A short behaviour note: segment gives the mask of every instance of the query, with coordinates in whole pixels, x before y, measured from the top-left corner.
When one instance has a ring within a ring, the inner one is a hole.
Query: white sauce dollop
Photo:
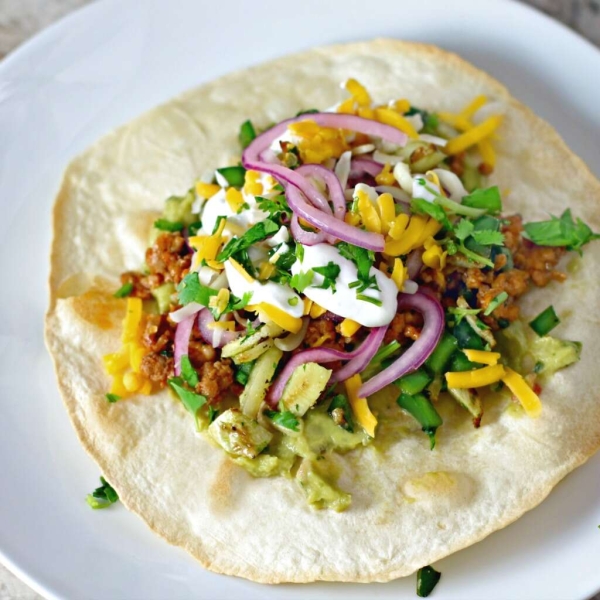
[[[439,195],[441,195],[440,188],[434,183],[425,178],[422,174],[413,178],[412,195],[413,198],[420,198],[432,203],[436,198],[435,194],[431,192],[426,188],[433,190]]]
[[[302,299],[288,286],[269,281],[263,283],[256,280],[249,282],[232,266],[228,259],[224,264],[230,290],[237,297],[242,298],[245,293],[249,292],[253,293],[249,304],[255,305],[263,302],[275,306],[290,315],[297,318],[302,317],[304,308]],[[295,306],[290,305],[290,299]]]
[[[396,313],[398,290],[395,283],[383,273],[374,267],[370,268],[370,275],[375,277],[380,290],[371,289],[365,290],[363,294],[380,301],[383,305],[379,306],[357,298],[356,290],[348,286],[358,278],[357,267],[353,262],[341,256],[336,248],[327,244],[316,244],[312,246],[304,246],[304,255],[301,263],[298,259],[291,268],[292,274],[297,274],[301,271],[306,273],[310,268],[326,266],[330,261],[340,266],[340,273],[335,282],[336,288],[335,294],[332,289],[322,289],[315,286],[321,285],[324,279],[322,275],[315,273],[312,285],[308,286],[303,293],[311,300],[337,315],[354,320],[364,326],[371,327],[377,327],[389,324]]]
[[[238,215],[233,211],[226,200],[226,191],[222,189],[205,202],[202,214],[202,228],[201,233],[205,235],[211,235],[219,217],[223,216],[227,217],[227,224],[224,230],[230,234],[237,234],[238,229],[245,231],[252,225],[266,219],[269,215],[258,208],[255,198],[249,195],[243,197],[250,208],[242,210]]]

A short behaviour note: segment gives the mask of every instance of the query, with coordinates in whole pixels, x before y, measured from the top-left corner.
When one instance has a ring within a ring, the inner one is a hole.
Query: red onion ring
[[[209,343],[215,348],[219,348],[239,337],[241,332],[223,330],[216,344],[215,341],[215,337],[216,331],[208,326],[216,321],[209,310],[205,308],[198,315],[198,325],[201,335],[205,342]],[[222,316],[219,320],[220,321],[224,320]]]
[[[342,382],[356,374],[362,372],[370,362],[382,344],[389,325],[372,329],[368,336],[360,347],[360,354],[348,362],[338,370],[332,374],[330,382]]]
[[[345,352],[329,348],[315,348],[309,349],[299,352],[292,357],[285,366],[269,390],[267,397],[267,401],[272,407],[276,407],[282,395],[284,389],[289,379],[296,368],[301,365],[310,362],[315,362],[320,364],[324,364],[341,360],[347,360],[351,362],[368,352],[370,355],[366,365],[370,360],[382,341],[388,326],[377,328],[373,328],[363,343],[357,348],[350,352]],[[370,354],[373,346],[375,346],[375,352]],[[380,340],[376,345],[373,339]],[[355,362],[352,368],[360,363]],[[351,376],[351,374],[346,374],[346,378]],[[346,365],[339,370],[345,369]]]
[[[362,158],[358,159],[353,159],[351,162],[351,168],[349,178],[356,179],[360,177],[365,173],[374,178],[382,171],[384,165],[371,159]]]
[[[319,165],[311,164],[306,164],[295,170],[300,173],[309,177],[320,179],[324,182],[328,189],[330,199],[334,207],[333,213],[336,218],[343,220],[346,213],[346,202],[340,182],[337,176],[331,171]],[[328,202],[327,202],[327,212],[332,212]]]
[[[421,249],[416,249],[411,252],[408,256],[406,260],[406,266],[409,279],[414,280],[415,278],[420,272],[423,266],[422,256],[424,251]]]
[[[305,220],[312,225],[328,234],[332,235],[339,239],[361,247],[379,252],[383,251],[385,246],[384,239],[382,235],[361,230],[322,211],[309,204],[305,199],[302,192],[297,187],[291,186],[287,186],[286,193],[288,204],[297,215]]]
[[[409,309],[418,311],[423,315],[424,325],[420,336],[407,351],[402,354],[395,362],[362,385],[359,391],[360,397],[368,397],[404,375],[415,370],[421,366],[434,350],[443,332],[445,323],[444,318],[444,311],[440,303],[434,296],[419,291],[412,295],[401,294],[398,304],[398,310]]]
[[[312,120],[320,126],[350,130],[381,138],[402,146],[407,142],[407,135],[391,126],[352,115],[332,113],[314,113],[282,121],[256,138],[245,150],[242,156],[242,162],[245,168],[267,173],[295,187],[286,186],[286,194],[296,188],[302,191],[310,203],[316,206],[321,206],[328,201],[323,196],[298,170],[294,171],[282,165],[268,163],[263,160],[268,157],[266,152],[272,143],[285,132],[290,124],[307,120]],[[301,215],[290,202],[291,209],[313,225],[338,238],[372,250],[380,251],[384,250],[384,240],[380,234],[365,232],[337,220],[333,216],[326,214],[322,216],[318,215],[319,211],[302,200],[301,195],[295,195],[300,201],[295,203],[296,207],[309,208]],[[351,236],[350,228],[360,232]]]
[[[174,338],[174,372],[175,376],[180,376],[181,372],[181,359],[183,356],[188,354],[190,338],[196,316],[194,313],[182,321],[177,325]]]
[[[301,226],[298,217],[295,213],[292,216],[290,226],[291,232],[294,239],[304,245],[311,246],[319,243],[323,243],[329,237],[324,231],[313,232],[304,230]]]

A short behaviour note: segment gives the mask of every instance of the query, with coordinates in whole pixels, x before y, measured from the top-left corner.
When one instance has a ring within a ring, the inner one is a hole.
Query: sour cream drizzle
[[[323,243],[304,247],[304,255],[302,261],[297,260],[291,268],[292,274],[297,274],[301,271],[306,273],[309,269],[326,266],[330,261],[340,266],[340,273],[335,282],[336,290],[319,288],[324,279],[322,275],[315,273],[312,284],[303,290],[304,295],[326,309],[342,317],[351,319],[366,327],[377,327],[389,324],[396,313],[398,291],[395,283],[383,273],[374,267],[370,268],[370,275],[375,277],[380,290],[371,289],[365,290],[363,294],[381,302],[381,306],[377,306],[367,301],[358,299],[356,290],[348,286],[358,278],[357,266],[351,261],[341,256],[339,252],[335,247]]]
[[[242,298],[245,293],[251,292],[252,296],[250,300],[250,304],[255,305],[262,303],[267,303],[280,309],[291,316],[298,318],[302,316],[304,307],[302,299],[289,286],[280,284],[272,281],[262,282],[255,280],[250,282],[227,260],[224,264],[226,274],[231,292],[237,297]]]

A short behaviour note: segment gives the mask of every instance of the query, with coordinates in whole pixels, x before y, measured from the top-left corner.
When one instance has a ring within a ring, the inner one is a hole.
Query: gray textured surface
[[[61,17],[75,9],[88,3],[89,0],[0,0],[0,59],[23,41]],[[600,45],[600,0],[527,0],[527,3],[540,9],[578,31],[595,44]],[[37,600],[42,598],[0,564],[0,600]],[[591,600],[600,600],[599,595]]]

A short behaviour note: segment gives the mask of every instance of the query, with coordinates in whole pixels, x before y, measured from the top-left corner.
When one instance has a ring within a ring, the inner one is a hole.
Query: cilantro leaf
[[[101,486],[97,488],[85,498],[87,503],[92,509],[103,509],[115,503],[119,500],[119,496],[112,486],[102,477],[100,476]]]
[[[462,218],[454,228],[454,233],[455,237],[461,241],[463,241],[470,236],[474,229],[474,224],[469,220]]]
[[[241,364],[235,368],[235,380],[242,385],[246,385],[248,381],[249,376],[256,361],[249,361],[249,362]]]
[[[110,403],[116,403],[119,399],[120,401],[121,397],[115,394],[111,393],[107,393],[106,395],[105,393],[106,400]]]
[[[313,114],[321,112],[317,109],[313,109],[315,108],[311,109],[306,109],[299,111],[296,115],[297,117],[300,116],[308,114]]]
[[[364,294],[358,293],[356,297],[360,300],[371,303],[372,304],[376,306],[381,307],[383,303],[382,302],[382,301],[376,298],[371,297]]]
[[[418,214],[423,214],[431,217],[435,220],[442,224],[445,229],[451,230],[452,226],[443,208],[437,204],[433,203],[421,198],[413,198],[410,205],[412,212]]]
[[[186,305],[192,302],[195,302],[204,306],[209,306],[210,298],[217,295],[218,291],[208,287],[200,283],[197,272],[187,274],[177,287],[178,296],[178,300],[181,305]]]
[[[269,213],[271,219],[281,221],[282,216],[291,216],[292,211],[287,202],[285,195],[281,194],[272,198],[266,198],[258,196],[256,198],[258,208],[263,211]]]
[[[179,397],[187,411],[193,415],[196,421],[196,425],[198,428],[197,411],[206,404],[207,398],[204,396],[191,391],[183,387],[183,379],[179,377],[173,377],[168,380],[168,384]]]
[[[198,375],[196,371],[192,365],[188,355],[182,355],[180,364],[181,368],[181,375],[183,379],[190,387],[194,388],[198,384],[199,380]]]
[[[314,277],[314,273],[312,269],[310,269],[306,272],[302,271],[292,276],[290,283],[291,287],[302,293],[307,287],[311,285]]]
[[[329,261],[327,265],[320,267],[314,267],[313,271],[324,277],[324,279],[321,285],[317,286],[318,288],[323,289],[331,289],[335,293],[336,289],[335,284],[336,280],[339,275],[341,270],[339,265],[331,261]]]
[[[487,316],[491,315],[494,310],[507,300],[509,296],[507,292],[502,292],[495,297],[494,297],[488,305],[483,314]]]
[[[247,120],[241,125],[239,134],[238,135],[238,139],[242,148],[242,149],[246,149],[250,144],[256,137],[256,132],[254,127],[251,121]]]
[[[480,209],[484,209],[491,214],[499,214],[502,210],[502,202],[498,186],[494,186],[486,189],[477,189],[462,199],[462,204],[469,207]]]
[[[154,227],[160,230],[170,232],[175,232],[183,230],[184,225],[181,221],[172,221],[162,218],[160,218],[154,222]]]
[[[458,325],[462,320],[464,318],[468,315],[476,315],[480,313],[481,309],[464,308],[456,306],[458,307],[450,307],[447,311],[455,317],[455,321]]]
[[[347,242],[339,242],[336,246],[341,256],[350,260],[357,266],[359,280],[363,281],[369,278],[370,270],[374,263],[375,259],[374,252],[361,247],[356,246]]]
[[[134,288],[134,286],[132,282],[128,282],[124,284],[112,295],[116,298],[123,298],[130,295]]]
[[[528,223],[524,225],[525,232],[523,235],[537,245],[558,247],[563,246],[568,250],[576,250],[580,255],[582,246],[591,241],[596,239],[600,239],[600,234],[594,232],[579,217],[575,223],[569,208],[562,213],[561,217],[551,216],[551,220],[545,221]]]
[[[270,410],[265,411],[265,413],[268,418],[275,424],[279,426],[296,432],[299,431],[299,420],[292,412],[288,411],[279,412]]]
[[[246,250],[254,244],[265,239],[279,231],[280,225],[271,219],[265,219],[265,220],[255,224],[240,237],[231,239],[217,257],[217,261],[222,262],[226,260],[233,254],[242,250]]]
[[[485,245],[503,245],[504,241],[504,236],[501,232],[497,231],[489,230],[476,230],[472,232],[471,236],[478,244]]]

